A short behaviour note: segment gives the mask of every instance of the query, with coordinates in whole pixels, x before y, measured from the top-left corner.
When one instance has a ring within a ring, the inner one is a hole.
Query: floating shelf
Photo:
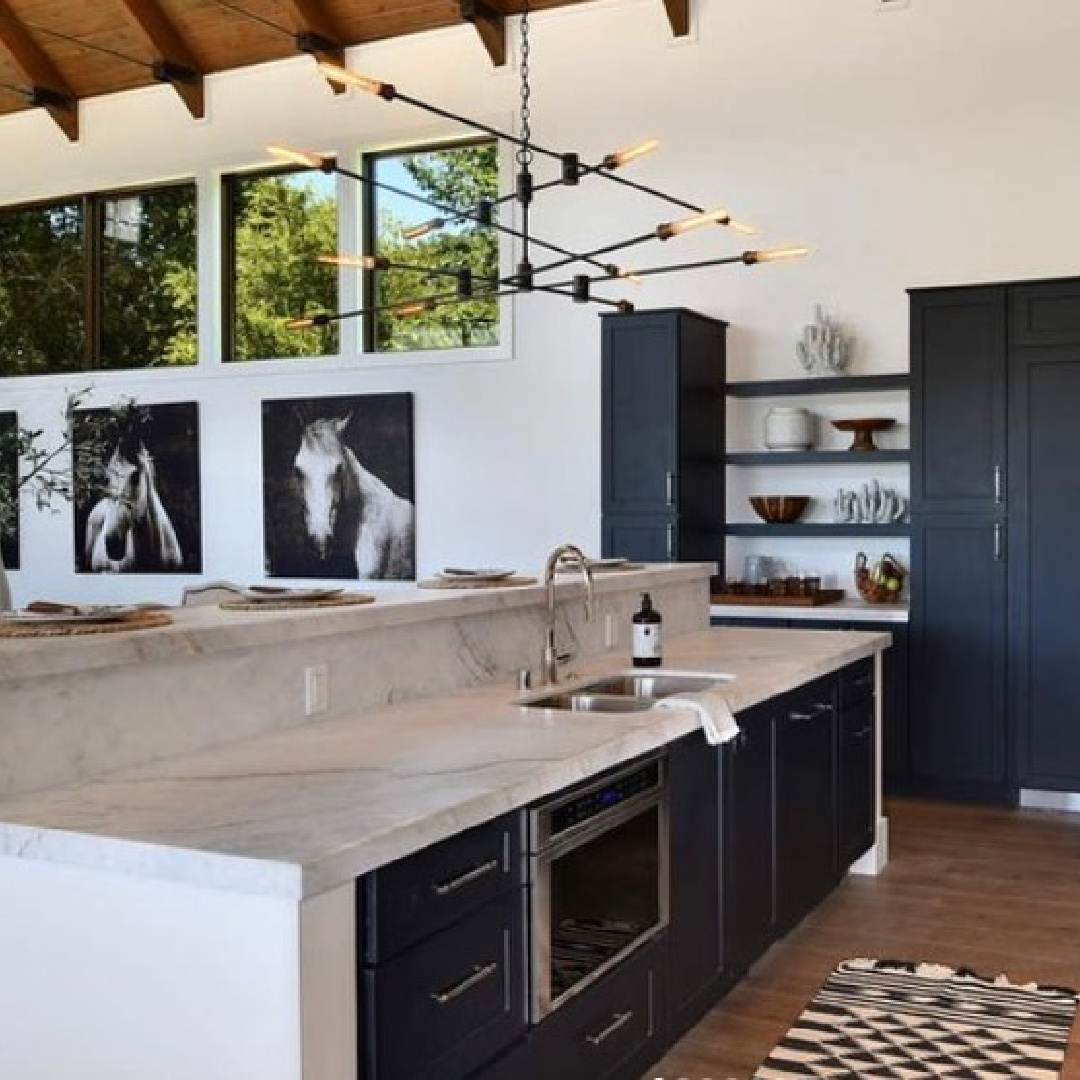
[[[759,537],[819,537],[823,538],[840,537],[905,537],[910,535],[910,524],[906,522],[887,524],[804,524],[730,523],[725,526],[725,533],[730,536]]]
[[[853,393],[910,389],[910,377],[908,373],[890,373],[881,375],[822,377],[804,379],[728,382],[726,390],[729,397],[744,398],[803,395],[828,395],[840,393]]]
[[[910,451],[906,449],[887,450],[880,449],[875,451],[852,451],[848,450],[828,451],[765,451],[729,452],[726,456],[726,464],[738,466],[789,466],[823,464],[841,466],[863,466],[890,463],[906,463],[910,461]]]

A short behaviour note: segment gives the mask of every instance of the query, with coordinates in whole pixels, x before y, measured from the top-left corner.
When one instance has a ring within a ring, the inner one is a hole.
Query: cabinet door
[[[669,1038],[688,1029],[712,1003],[712,993],[722,972],[721,939],[721,862],[720,751],[706,743],[700,732],[676,742],[669,750],[670,806],[670,891],[669,960]]]
[[[666,965],[663,959],[667,941],[662,935],[636,952],[592,986],[553,1011],[531,1032],[530,1046],[534,1075],[550,1080],[638,1080],[648,1066],[659,1058],[664,1046],[666,1006]]]
[[[1025,787],[1080,790],[1080,680],[1077,676],[1077,618],[1080,611],[1080,562],[1077,540],[1080,535],[1080,345],[1015,350],[1010,362],[1009,582],[1010,615],[1010,690],[1020,738],[1020,782]],[[1066,315],[1080,304],[1080,292],[1074,284],[1071,293],[1062,298],[1062,286],[1054,286],[1045,302],[1055,312],[1058,305],[1066,305],[1058,320],[1043,319],[1044,334],[1067,334]]]
[[[785,933],[826,896],[836,882],[836,683],[834,678],[821,679],[777,700],[774,714],[776,923],[779,934]]]
[[[741,733],[726,749],[724,783],[725,867],[724,882],[724,957],[728,976],[740,976],[766,950],[773,938],[773,790],[771,713],[766,703],[738,715]]]
[[[674,511],[676,499],[678,442],[678,383],[679,345],[677,316],[673,313],[645,314],[603,319],[602,380],[602,501],[604,513],[653,513]]]
[[[840,712],[838,735],[838,869],[842,873],[873,845],[875,834],[875,740],[874,701],[871,697]]]
[[[1005,567],[1001,524],[992,518],[963,515],[939,515],[918,520],[912,528],[912,600],[910,634],[912,782],[918,790],[931,794],[1002,801],[1008,798],[1005,721]]]
[[[1006,291],[1002,287],[914,291],[911,306],[912,391],[911,412],[912,464],[912,514],[924,512],[993,512],[1000,498],[1005,456]]]
[[[1043,282],[1014,286],[1009,289],[1010,299],[1009,324],[1011,344],[1015,346],[1059,346],[1080,344],[1080,281],[1072,280]]]
[[[673,514],[648,515],[603,514],[602,536],[602,557],[621,557],[648,562],[672,561],[681,557],[677,519]]]

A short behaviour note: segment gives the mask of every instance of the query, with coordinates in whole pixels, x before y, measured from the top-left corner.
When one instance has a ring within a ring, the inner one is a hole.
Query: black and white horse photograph
[[[17,414],[13,412],[0,412],[0,560],[7,569],[19,569],[19,536]]]
[[[269,576],[362,579],[411,580],[415,578],[415,528],[412,394],[403,393],[264,401],[262,408],[264,515],[266,571]]]
[[[75,494],[75,561],[76,571],[122,573],[202,573],[201,512],[198,405],[190,402],[147,406],[131,404],[111,409],[80,409],[74,414]]]

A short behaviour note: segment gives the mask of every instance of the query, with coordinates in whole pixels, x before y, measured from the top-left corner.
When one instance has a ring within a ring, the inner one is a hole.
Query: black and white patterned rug
[[[1015,986],[1002,976],[987,980],[968,971],[933,965],[857,959],[840,963],[785,1036],[753,1075],[753,1080],[804,1080],[811,1077],[907,1080],[942,1077],[957,1080],[1057,1080],[1077,1006],[1077,994],[1074,990],[1028,984]]]

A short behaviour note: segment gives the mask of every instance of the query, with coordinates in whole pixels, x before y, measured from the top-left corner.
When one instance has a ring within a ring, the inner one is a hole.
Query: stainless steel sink
[[[727,681],[731,677],[720,675],[663,674],[644,674],[632,673],[608,677],[589,684],[580,689],[585,692],[633,698],[657,699],[680,693],[693,693],[708,689],[720,682]]]
[[[721,674],[643,673],[622,673],[597,680],[579,687],[563,690],[538,698],[521,702],[524,707],[608,713],[630,713],[648,710],[660,699],[674,694],[700,692],[721,683],[731,680],[731,676]]]
[[[638,697],[610,696],[579,691],[568,691],[550,695],[522,703],[527,707],[591,712],[620,713],[643,711],[649,709],[654,703],[652,699]]]

